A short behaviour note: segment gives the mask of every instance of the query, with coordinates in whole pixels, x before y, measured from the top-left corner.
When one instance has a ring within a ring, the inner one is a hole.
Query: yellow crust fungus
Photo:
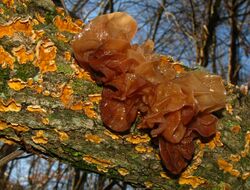
[[[141,144],[135,146],[135,150],[140,153],[149,153],[153,151],[153,148],[148,146],[140,145]]]
[[[241,151],[241,155],[242,157],[246,157],[250,150],[250,131],[247,131],[245,138],[245,144],[244,149],[245,150]]]
[[[26,82],[22,81],[21,79],[13,78],[14,79],[10,79],[8,82],[8,86],[12,89],[16,91],[19,91],[23,89],[27,86]]]
[[[102,142],[104,140],[97,135],[89,134],[85,134],[85,136],[84,136],[86,141],[87,141],[98,144]]]
[[[8,7],[12,7],[14,4],[14,0],[2,0],[3,3]]]
[[[29,128],[28,127],[13,123],[12,122],[9,126],[9,128],[12,128],[16,131],[21,132],[25,132],[29,131]]]
[[[66,132],[57,130],[56,128],[55,130],[59,136],[60,141],[67,141],[69,138],[68,134]]]
[[[247,180],[250,176],[250,172],[244,172],[242,175],[242,179],[245,180]]]
[[[48,138],[46,136],[45,138],[44,131],[42,130],[40,130],[36,132],[35,136],[33,136],[31,137],[34,143],[39,144],[46,144],[48,142]]]
[[[227,172],[229,173],[233,176],[238,177],[240,176],[240,172],[238,170],[234,169],[232,164],[221,158],[220,157],[217,161],[217,163],[219,167],[219,169],[225,171],[223,172]]]
[[[144,184],[146,187],[147,188],[152,188],[153,184],[151,181],[148,181],[144,182]]]
[[[0,8],[0,14],[4,14],[4,9]]]
[[[31,38],[32,38],[33,42],[34,41],[41,39],[45,33],[45,31],[43,30],[35,30]]]
[[[11,111],[18,112],[21,110],[21,104],[15,103],[17,102],[13,99],[8,99],[5,103],[0,97],[0,112],[7,112]]]
[[[228,112],[228,113],[232,115],[233,113],[233,109],[232,105],[228,103],[227,105],[226,103],[226,109]]]
[[[149,136],[147,134],[141,135],[131,135],[131,134],[127,136],[125,140],[133,144],[147,143],[148,142],[151,140]]]
[[[0,38],[4,37],[5,36],[11,37],[17,32],[21,32],[25,34],[27,37],[32,36],[33,29],[32,27],[31,18],[28,17],[28,18],[23,19],[19,18],[15,18],[15,19],[3,25],[0,25]]]
[[[231,154],[229,158],[232,162],[236,162],[240,161],[241,157],[240,155],[236,154]]]
[[[15,59],[6,51],[4,49],[1,45],[0,47],[0,64],[3,69],[7,68],[8,67],[13,70],[14,68],[14,63]],[[1,33],[1,28],[0,30],[0,35]]]
[[[42,106],[38,105],[30,105],[28,106],[27,106],[26,110],[30,112],[47,113],[46,109],[40,107]]]
[[[105,128],[104,134],[110,137],[114,140],[117,140],[121,138],[117,135],[106,129]]]
[[[40,41],[37,43],[36,50],[36,56],[35,65],[38,66],[42,74],[43,73],[48,72],[52,72],[57,70],[57,67],[55,61],[56,56],[57,52],[57,48],[54,44],[53,42],[49,41]]]
[[[63,18],[60,16],[56,16],[53,21],[55,26],[57,27],[59,31],[63,32],[64,31],[72,33],[78,33],[82,30],[81,29],[77,24],[73,22],[71,17],[68,16]]]
[[[186,170],[182,173],[180,178],[186,178],[192,176],[195,171],[196,169],[197,171],[197,168],[201,165],[203,156],[204,155],[204,151],[203,149],[201,150],[194,156],[192,164],[188,166]]]
[[[44,24],[46,22],[45,17],[41,16],[40,13],[36,12],[35,15],[36,19],[41,23]]]
[[[74,59],[74,63],[70,65],[71,67],[74,71],[74,75],[76,78],[83,79],[93,82],[94,82],[91,78],[89,73],[87,72],[83,69],[78,66],[77,63],[76,64]]]
[[[101,98],[101,94],[92,94],[88,95],[89,100],[94,103],[98,104],[100,102]]]
[[[73,99],[73,90],[71,86],[67,84],[68,85],[64,85],[62,89],[62,93],[60,98],[65,107],[69,108],[72,103]]]
[[[120,168],[117,170],[118,172],[121,176],[125,176],[129,174],[129,171],[127,169],[123,168]]]
[[[15,144],[15,142],[11,140],[4,138],[0,138],[0,142],[1,142],[5,144],[11,145]]]
[[[170,178],[167,174],[166,172],[160,172],[160,176],[163,178],[167,179],[171,179]]]
[[[114,165],[111,161],[103,159],[98,158],[88,155],[87,155],[83,157],[83,160],[90,164],[95,164],[97,167],[98,171],[105,172],[109,171],[108,170],[108,168],[114,167]]]
[[[213,149],[217,147],[222,147],[223,145],[223,143],[221,141],[221,133],[218,131],[217,131],[215,136],[211,141],[207,143],[209,148],[212,150]]]
[[[19,45],[21,46],[12,49],[12,52],[15,57],[17,57],[18,63],[20,64],[24,64],[28,62],[30,62],[34,60],[34,53],[31,51],[26,51],[26,47],[23,45]]]
[[[41,120],[44,125],[48,125],[49,123],[49,118],[42,118]]]
[[[5,130],[3,129],[11,128],[18,132],[26,132],[30,129],[28,127],[13,123],[9,124],[5,123],[7,122],[1,121],[0,122],[0,130]]]
[[[230,129],[234,134],[238,134],[241,130],[241,126],[239,125],[235,125],[230,128]]]
[[[206,181],[204,178],[196,176],[188,176],[184,178],[179,178],[179,184],[182,185],[187,184],[185,185],[190,185],[193,187],[191,188],[196,188],[201,185],[205,183]]]
[[[71,53],[69,51],[65,51],[64,54],[64,58],[66,61],[70,61],[71,59]]]
[[[93,103],[91,102],[84,102],[83,109],[83,110],[87,117],[91,118],[92,119],[96,118],[97,117],[97,113],[95,112],[93,108],[94,108]]]
[[[69,42],[69,38],[68,38],[64,35],[63,34],[58,32],[57,34],[56,32],[56,38],[61,41],[65,42]]]

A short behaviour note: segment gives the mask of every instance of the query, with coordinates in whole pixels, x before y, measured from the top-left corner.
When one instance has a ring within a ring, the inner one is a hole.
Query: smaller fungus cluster
[[[130,43],[137,30],[137,23],[132,17],[125,13],[118,12],[100,16],[93,20],[87,25],[83,29],[72,43],[74,54],[80,66],[89,71],[93,79],[98,83],[103,85],[102,99],[100,105],[101,116],[105,125],[115,131],[120,132],[129,130],[139,113],[141,117],[141,122],[138,127],[150,129],[152,137],[157,137],[159,140],[160,153],[164,164],[168,170],[174,174],[178,174],[187,166],[188,162],[192,159],[194,151],[194,138],[206,138],[215,134],[216,128],[217,118],[211,113],[224,107],[225,105],[225,91],[221,77],[208,74],[202,71],[178,72],[173,62],[160,55],[153,53],[154,43],[149,40],[141,45]]]

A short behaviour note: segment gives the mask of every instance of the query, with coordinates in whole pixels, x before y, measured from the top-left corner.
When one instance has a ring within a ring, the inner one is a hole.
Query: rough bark
[[[86,73],[77,67],[71,54],[70,41],[76,33],[80,31],[79,21],[72,22],[60,9],[56,9],[49,0],[43,1],[23,0],[14,2],[0,3],[0,115],[0,138],[7,143],[15,142],[29,152],[40,154],[63,161],[83,170],[93,171],[104,175],[140,186],[145,186],[151,189],[187,189],[191,187],[199,189],[250,189],[250,111],[250,97],[241,95],[236,87],[228,87],[228,109],[218,113],[221,119],[218,125],[218,133],[210,142],[196,142],[196,152],[193,160],[189,167],[180,176],[172,177],[164,169],[159,158],[158,148],[145,131],[138,131],[134,126],[130,134],[115,134],[106,129],[102,124],[98,110],[98,101],[101,88],[91,81]]]

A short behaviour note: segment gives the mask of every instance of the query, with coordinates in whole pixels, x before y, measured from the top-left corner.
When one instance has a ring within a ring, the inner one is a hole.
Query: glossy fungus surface
[[[177,72],[173,62],[160,55],[153,52],[154,44],[150,39],[141,45],[130,43],[137,30],[137,23],[132,17],[125,13],[119,12],[97,17],[84,27],[82,31],[75,39],[72,44],[75,57],[79,65],[90,72],[93,79],[99,84],[103,85],[102,99],[100,106],[101,116],[105,125],[114,131],[121,132],[129,130],[139,112],[141,117],[141,122],[137,127],[151,129],[151,136],[159,139],[159,145],[161,157],[164,164],[169,171],[174,174],[179,174],[187,165],[193,156],[194,150],[194,139],[199,138],[208,138],[215,134],[217,118],[211,113],[225,107],[225,91],[221,77],[215,75],[211,75],[203,71],[189,71]]]

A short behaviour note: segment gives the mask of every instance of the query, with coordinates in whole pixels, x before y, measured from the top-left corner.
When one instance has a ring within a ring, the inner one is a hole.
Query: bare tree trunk
[[[239,77],[239,72],[240,68],[238,54],[238,42],[239,36],[237,24],[237,12],[238,6],[236,6],[237,0],[231,0],[230,2],[226,2],[229,4],[227,4],[228,12],[230,16],[231,31],[230,36],[229,58],[228,67],[228,80],[233,84],[237,84]]]

